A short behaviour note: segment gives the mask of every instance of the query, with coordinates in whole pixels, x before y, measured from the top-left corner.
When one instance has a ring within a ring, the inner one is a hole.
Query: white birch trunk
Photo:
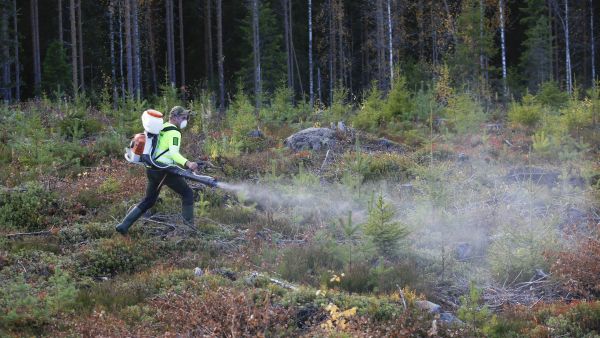
[[[223,47],[222,24],[222,0],[216,0],[217,8],[217,29],[218,59],[219,93],[220,100],[219,105],[219,111],[222,119],[224,118],[225,108],[225,98],[224,75],[224,69],[223,62],[224,64]]]
[[[591,61],[592,81],[592,85],[595,89],[596,83],[596,78],[595,57],[595,49],[594,28],[594,21],[593,0],[590,0],[590,35],[591,57]]]
[[[564,22],[565,30],[564,28],[565,38],[565,54],[566,72],[567,90],[570,95],[572,92],[572,70],[571,66],[570,47],[569,24],[568,0],[565,0],[564,4],[565,8],[565,17]]]
[[[118,95],[116,83],[116,64],[115,60],[114,35],[115,34],[114,29],[114,0],[110,0],[109,5],[109,31],[110,49],[111,71],[111,75],[113,104],[113,109],[117,108],[116,103],[117,105]]]
[[[134,84],[133,61],[132,40],[131,17],[131,0],[125,0],[125,11],[124,15],[125,27],[125,52],[126,58],[127,80],[127,93],[129,97],[134,96]]]
[[[501,52],[502,70],[502,74],[503,86],[504,96],[506,97],[508,93],[507,84],[507,75],[506,54],[506,50],[505,29],[504,6],[504,0],[499,0],[500,25],[501,45]]]
[[[388,0],[387,3],[388,25],[388,41],[389,57],[390,79],[390,88],[394,87],[393,86],[394,80],[393,54],[393,35],[392,31],[393,27],[392,25],[391,8],[391,0]]]
[[[134,81],[134,88],[135,94],[137,99],[140,100],[141,96],[141,60],[140,45],[139,22],[139,15],[138,0],[132,0],[132,26],[133,30],[132,34],[133,42]]]
[[[79,77],[78,77],[77,42],[77,31],[76,27],[75,6],[75,0],[70,0],[70,17],[71,39],[71,51],[72,73],[73,95],[77,96],[79,86],[78,81]]]
[[[180,67],[181,83],[183,87],[186,83],[185,74],[185,54],[184,37],[183,14],[183,4],[182,0],[179,0],[178,4],[179,16],[179,28],[180,50]]]
[[[312,0],[308,0],[308,23],[309,51],[309,101],[311,109],[313,108],[314,104],[314,100],[313,85],[314,87],[313,78],[313,50],[312,43],[313,45],[312,36]]]
[[[62,48],[63,44],[64,46],[63,33],[63,25],[62,6],[62,0],[58,0],[58,24],[59,38],[59,42]]]
[[[83,90],[85,86],[84,77],[83,54],[82,30],[82,23],[81,4],[81,0],[77,0],[77,8],[78,12],[77,16],[78,28],[77,34],[78,32],[78,49],[79,55],[78,60],[79,64],[80,82],[82,90]]]
[[[253,48],[254,70],[254,83],[255,105],[255,111],[257,115],[260,109],[261,95],[261,75],[260,52],[260,40],[259,17],[259,9],[258,0],[252,0],[252,16],[253,38]]]
[[[16,0],[13,0],[13,22],[14,34],[15,38],[14,39],[15,69],[15,99],[19,103],[21,94],[20,89],[21,85],[20,70],[19,45],[18,22],[17,11],[17,7]]]
[[[38,7],[38,0],[31,0],[31,11],[32,33],[33,54],[34,72],[34,85],[36,96],[40,94],[41,78],[41,66],[40,55],[39,32]]]

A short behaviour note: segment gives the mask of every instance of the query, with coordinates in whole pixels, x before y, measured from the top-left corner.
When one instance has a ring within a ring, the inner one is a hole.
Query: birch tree
[[[72,71],[73,93],[74,96],[77,96],[78,91],[79,87],[78,80],[79,79],[78,72],[78,63],[77,40],[77,27],[75,13],[75,0],[70,0],[70,12],[71,44],[71,55]]]
[[[313,45],[312,28],[312,0],[308,0],[308,46],[309,50],[308,54],[309,60],[309,103],[312,110],[314,103],[314,95],[313,88],[314,84],[313,77],[313,48],[312,43]]]
[[[590,14],[590,37],[591,59],[591,65],[592,83],[592,87],[594,87],[595,89],[596,83],[596,79],[595,56],[595,49],[594,26],[594,21],[593,0],[589,0]]]
[[[10,85],[11,81],[10,52],[10,48],[8,27],[9,19],[9,9],[7,3],[3,3],[1,7],[1,36],[0,40],[2,43],[2,85],[3,99],[5,103],[9,103],[11,100],[11,90]]]
[[[58,24],[59,42],[62,48],[63,44],[64,46],[63,33],[63,27],[62,4],[62,0],[58,0]]]
[[[501,48],[501,53],[502,71],[503,91],[505,98],[508,94],[507,83],[507,76],[506,53],[505,27],[504,3],[504,0],[499,0],[499,5],[498,3],[500,18],[500,26]]]
[[[184,36],[183,13],[183,5],[182,0],[179,0],[178,5],[179,15],[178,20],[179,18],[179,24],[180,56],[180,66],[181,82],[182,86],[186,84],[185,73],[185,53]]]
[[[173,0],[165,0],[166,12],[166,23],[167,45],[167,66],[169,82],[172,87],[174,87],[176,83],[175,64],[174,40],[173,17]]]
[[[139,11],[138,0],[131,0],[132,16],[131,18],[132,22],[132,36],[133,44],[132,48],[133,56],[133,63],[134,89],[134,93],[138,101],[141,97],[141,61],[140,44],[139,21]]]
[[[113,105],[113,109],[117,108],[118,93],[117,88],[116,69],[115,54],[115,50],[114,45],[115,41],[114,20],[114,10],[115,12],[114,0],[109,0],[109,37],[110,51],[111,73],[112,91]]]
[[[393,28],[392,24],[391,7],[391,0],[388,0],[387,3],[388,25],[388,45],[389,57],[390,79],[390,88],[393,86],[394,80],[393,54],[393,37],[392,32]]]
[[[31,15],[32,35],[33,57],[33,68],[34,78],[34,89],[36,96],[39,95],[41,87],[41,64],[40,55],[39,32],[38,7],[38,0],[31,0]],[[72,26],[75,25],[73,21]]]
[[[224,75],[224,69],[223,65],[224,61],[223,50],[222,22],[222,0],[216,0],[217,28],[217,40],[218,65],[219,87],[219,112],[222,118],[224,117],[225,109],[225,104],[224,102],[225,98]]]
[[[82,23],[81,0],[77,0],[77,26],[78,26],[77,30],[78,44],[77,43],[79,56],[78,57],[79,67],[80,81],[80,85],[83,90],[85,86],[84,76],[83,55]]]
[[[20,69],[21,65],[20,64],[19,50],[20,48],[19,37],[18,22],[18,18],[17,5],[16,0],[13,0],[13,19],[14,41],[14,50],[15,60],[14,64],[15,68],[15,98],[18,103],[21,99],[21,94],[20,90],[21,86]]]
[[[214,53],[213,49],[212,30],[212,0],[205,0],[204,14],[205,28],[205,40],[207,43],[207,48],[204,49],[205,55],[205,61],[206,75],[208,79],[211,84],[213,83],[214,75],[214,64],[213,57]]]
[[[150,65],[151,69],[151,73],[152,89],[155,96],[158,92],[157,80],[156,59],[156,55],[155,48],[156,50],[156,45],[154,37],[154,27],[152,17],[153,17],[152,6],[147,3],[145,12],[146,30],[148,34],[149,52]]]
[[[124,11],[125,39],[125,52],[127,84],[127,92],[129,96],[134,95],[134,84],[133,61],[132,40],[131,17],[131,4],[130,0],[125,0]]]
[[[254,76],[254,83],[255,105],[256,114],[258,114],[260,108],[261,94],[261,74],[260,51],[260,40],[259,17],[258,0],[252,0],[251,4],[252,8],[252,21],[253,43]]]

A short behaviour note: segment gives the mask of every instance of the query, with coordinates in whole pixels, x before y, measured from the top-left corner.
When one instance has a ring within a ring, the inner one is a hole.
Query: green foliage
[[[40,185],[33,183],[28,183],[23,186],[10,191],[0,191],[0,224],[7,229],[22,229],[30,231],[34,231],[42,229],[54,223],[54,214],[58,213],[59,203],[56,195],[46,190]]]
[[[333,99],[331,105],[325,113],[324,122],[331,122],[336,123],[339,121],[343,121],[351,114],[352,110],[352,105],[348,102],[349,90],[343,87],[339,86],[334,89],[333,95]]]
[[[281,256],[281,261],[279,262],[277,271],[285,280],[306,282],[316,284],[323,274],[329,277],[328,270],[340,271],[343,266],[343,256],[335,242],[327,238],[323,238],[312,243],[308,243],[301,246],[294,246],[286,248]]]
[[[65,92],[72,88],[71,81],[71,68],[67,61],[66,51],[58,41],[54,41],[49,44],[47,49],[43,63],[42,80],[42,89],[48,94],[53,94],[57,97],[61,97],[63,92]]]
[[[508,224],[500,226],[489,249],[488,259],[490,263],[492,273],[494,278],[499,281],[503,281],[507,280],[516,282],[527,281],[535,274],[535,269],[542,269],[547,271],[548,263],[544,257],[544,252],[552,248],[556,248],[557,243],[556,237],[551,224],[540,224],[541,222],[533,222],[528,224]]]
[[[454,79],[459,81],[462,84],[466,84],[483,91],[485,84],[484,75],[480,63],[480,57],[482,53],[486,57],[493,57],[497,49],[494,44],[494,34],[493,25],[490,20],[486,15],[486,6],[485,2],[474,0],[461,1],[461,9],[457,19],[457,30],[455,34],[457,35],[457,42],[455,53],[451,55],[451,67]]]
[[[394,221],[395,213],[392,206],[385,201],[383,196],[379,195],[375,204],[370,206],[367,222],[363,225],[365,234],[372,240],[381,256],[388,258],[394,257],[398,249],[398,245],[400,240],[408,236],[409,232],[408,228],[400,222]]]
[[[260,115],[261,119],[266,122],[298,122],[301,120],[306,118],[300,109],[294,107],[292,100],[293,94],[292,89],[286,86],[278,86],[276,89],[269,107],[261,108]]]
[[[373,83],[370,90],[365,93],[363,101],[357,115],[352,120],[354,127],[370,131],[375,131],[384,121],[384,117],[383,113],[384,102],[382,99],[382,94],[376,83]]]
[[[70,276],[65,272],[57,268],[53,275],[49,278],[47,282],[41,285],[37,285],[29,283],[24,279],[23,275],[19,275],[5,282],[2,288],[0,288],[0,329],[12,330],[17,329],[25,330],[38,329],[44,325],[50,323],[52,319],[56,314],[69,312],[74,309],[76,295],[77,291]]]
[[[261,1],[259,4],[259,20],[260,44],[259,48],[260,52],[261,80],[263,93],[272,93],[282,80],[282,75],[285,74],[285,57],[283,45],[283,39],[282,22],[279,21],[280,16],[275,14],[270,1]],[[241,57],[241,68],[235,76],[242,78],[246,88],[254,88],[254,71],[253,62],[254,58],[253,47],[252,14],[252,10],[248,10],[245,17],[239,26],[244,40],[235,47],[239,48],[238,53]]]
[[[552,49],[552,32],[548,15],[548,9],[544,0],[529,0],[524,1],[520,11],[523,15],[521,23],[525,28],[525,40],[521,43],[524,50],[520,57],[520,70],[524,81],[527,85],[528,89],[535,92],[540,84],[549,81],[552,77]]]
[[[457,133],[461,134],[472,133],[479,130],[481,124],[485,122],[486,116],[480,104],[472,98],[469,94],[464,93],[459,95],[451,97],[445,110],[445,114],[449,119],[450,125]]]
[[[480,290],[472,282],[469,289],[469,294],[460,297],[460,302],[461,304],[457,312],[458,318],[475,328],[483,328],[483,333],[487,335],[487,328],[493,326],[496,322],[496,316],[492,314],[488,307],[484,305],[482,307],[482,295]]]
[[[397,75],[391,90],[383,107],[383,115],[387,121],[396,118],[402,121],[407,121],[414,120],[414,109],[410,93],[406,87],[406,78],[403,76]]]
[[[93,148],[94,155],[100,158],[106,157],[110,157],[114,158],[122,156],[124,145],[128,144],[125,139],[121,134],[112,131],[103,134],[97,138]]]
[[[81,108],[76,105],[72,105],[63,119],[59,123],[59,129],[61,134],[71,140],[79,140],[97,133],[103,129],[103,124],[99,121],[97,119],[86,117],[86,108]]]
[[[542,117],[542,109],[541,105],[537,102],[535,97],[530,94],[526,94],[521,103],[513,102],[508,113],[508,117],[510,122],[514,124],[518,124],[524,126],[528,128],[532,128],[536,126],[540,121]]]
[[[156,249],[143,240],[139,240],[132,242],[121,240],[110,239],[102,239],[97,242],[81,255],[80,260],[80,265],[84,274],[88,276],[103,276],[112,275],[125,272],[131,273],[148,264],[155,258],[156,253]]]
[[[548,81],[541,84],[540,90],[538,92],[536,96],[536,101],[545,106],[551,108],[556,111],[564,107],[568,104],[570,99],[568,93],[560,90],[557,83],[554,81]]]

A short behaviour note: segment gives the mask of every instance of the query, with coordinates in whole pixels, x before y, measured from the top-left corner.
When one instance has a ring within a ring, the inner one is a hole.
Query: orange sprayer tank
[[[140,133],[135,135],[132,141],[132,145],[133,153],[137,155],[142,155],[144,150],[146,141],[146,136],[142,133]]]

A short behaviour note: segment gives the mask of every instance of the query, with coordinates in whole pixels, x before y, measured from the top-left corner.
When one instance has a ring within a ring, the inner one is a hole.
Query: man
[[[180,195],[182,200],[182,215],[185,221],[191,224],[194,222],[193,207],[193,192],[186,182],[183,177],[160,170],[148,167],[146,173],[148,180],[145,197],[141,202],[128,213],[122,222],[115,227],[116,231],[124,235],[126,234],[133,223],[143,214],[155,204],[163,185],[167,186]],[[194,162],[189,161],[178,152],[181,145],[181,134],[180,130],[186,127],[191,112],[179,106],[174,106],[169,113],[169,121],[164,123],[163,128],[159,135],[158,144],[154,153],[155,161],[161,164],[174,165],[179,165],[194,170],[198,169],[198,164]]]

